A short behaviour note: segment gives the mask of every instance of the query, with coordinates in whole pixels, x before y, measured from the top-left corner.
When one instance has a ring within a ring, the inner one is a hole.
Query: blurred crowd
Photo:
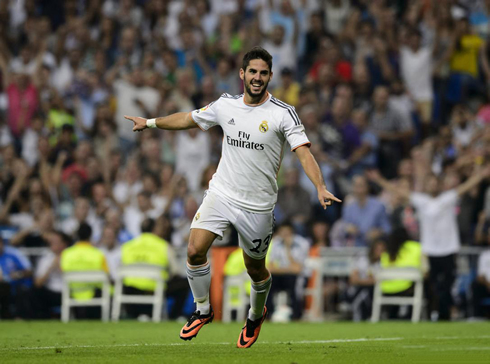
[[[239,94],[243,89],[238,72],[244,52],[259,44],[272,54],[274,76],[268,88],[274,96],[295,107],[304,125],[329,190],[345,201],[324,211],[318,203],[316,193],[293,153],[286,152],[278,180],[280,188],[275,214],[278,224],[285,223],[311,247],[373,247],[395,228],[404,227],[411,239],[422,242],[424,253],[432,258],[431,266],[452,269],[442,257],[454,257],[462,244],[489,247],[490,241],[490,73],[490,1],[478,0],[108,0],[9,0],[0,2],[0,221],[4,246],[0,252],[1,282],[28,281],[30,268],[20,277],[10,276],[5,250],[14,247],[50,247],[56,252],[61,238],[75,240],[81,223],[91,226],[91,244],[110,251],[139,236],[144,219],[152,218],[158,227],[158,234],[177,251],[185,249],[191,223],[221,156],[222,131],[215,127],[205,134],[198,129],[177,132],[153,130],[133,134],[131,122],[122,115],[153,117],[198,109],[217,99],[222,93]],[[490,268],[488,257],[482,257],[477,276],[481,297],[490,297]],[[443,210],[451,213],[439,227],[449,235],[446,242],[431,244],[430,228],[440,224],[436,215]],[[230,231],[219,244],[237,244],[236,232]],[[428,205],[444,194],[447,198],[429,210]]]

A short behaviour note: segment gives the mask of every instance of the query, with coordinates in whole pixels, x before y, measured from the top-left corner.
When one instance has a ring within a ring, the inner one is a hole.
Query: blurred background
[[[417,261],[426,276],[426,318],[436,320],[489,316],[490,306],[490,185],[485,167],[490,162],[490,0],[455,0],[195,0],[5,0],[0,2],[0,268],[0,318],[59,318],[63,270],[74,270],[69,261],[64,268],[62,252],[77,241],[88,241],[94,249],[92,263],[76,269],[104,269],[115,279],[123,260],[160,264],[166,271],[166,293],[170,319],[179,318],[193,310],[185,275],[185,254],[190,225],[221,156],[222,129],[177,131],[151,130],[133,134],[132,125],[123,115],[154,117],[201,108],[225,93],[236,94],[244,92],[238,73],[244,52],[259,44],[272,54],[274,77],[268,89],[276,97],[296,107],[330,191],[345,201],[322,210],[314,188],[293,153],[286,151],[278,180],[280,191],[275,213],[278,229],[272,240],[268,264],[276,279],[271,302],[289,318],[326,318],[363,320],[369,318],[375,278],[372,273],[386,253],[394,263],[403,241],[420,241],[421,207],[406,196],[424,191],[436,196],[472,179],[471,187],[459,191],[457,201],[444,207],[455,216],[443,223],[454,236],[447,237],[431,251],[434,257],[449,256],[456,264],[437,268],[444,275],[430,277],[435,265]],[[212,301],[215,308],[221,304],[223,277],[243,274],[239,255],[233,255],[238,239],[232,228],[212,249],[213,273]],[[144,255],[136,260],[125,244],[147,239],[164,245],[166,259],[156,262]],[[324,266],[320,278],[307,263],[310,257],[340,257],[334,269]],[[124,288],[149,295],[153,290],[135,281]],[[449,293],[445,304],[437,301],[438,291]],[[144,309],[125,313],[129,317],[144,317]],[[444,240],[457,241],[447,251]],[[400,241],[399,227],[409,235]],[[437,215],[424,222],[438,224]],[[81,312],[80,317],[91,317],[91,312]]]

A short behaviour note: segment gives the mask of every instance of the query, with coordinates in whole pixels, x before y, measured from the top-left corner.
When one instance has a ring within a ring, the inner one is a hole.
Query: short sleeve
[[[213,102],[202,108],[192,111],[192,118],[197,125],[203,130],[206,131],[211,128],[219,124],[217,118],[217,105],[221,99],[219,99]]]
[[[23,255],[19,252],[17,252],[13,257],[18,269],[21,270],[30,270],[32,267],[30,261]]]
[[[421,208],[422,207],[426,204],[428,200],[428,196],[425,194],[416,192],[412,192],[410,195],[410,201],[413,206],[417,208]]]
[[[479,276],[485,276],[487,271],[487,268],[486,268],[490,262],[490,251],[485,251],[481,253],[478,260],[477,271],[478,269],[477,274]]]
[[[309,140],[306,135],[304,127],[295,111],[294,107],[290,106],[285,109],[282,125],[282,129],[285,136],[290,146],[292,151],[294,151],[301,146],[305,145],[310,146],[311,144]]]
[[[362,144],[368,145],[373,149],[377,149],[378,147],[378,141],[377,137],[374,133],[368,132],[366,132],[362,134],[361,138]]]
[[[53,261],[53,257],[45,255],[38,261],[34,276],[35,278],[39,278],[43,276],[48,270]]]

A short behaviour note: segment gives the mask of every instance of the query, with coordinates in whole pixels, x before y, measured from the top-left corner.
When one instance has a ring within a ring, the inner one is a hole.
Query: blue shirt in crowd
[[[28,278],[25,278],[17,280],[12,280],[11,275],[15,272],[24,270],[28,270],[32,269],[31,263],[20,251],[16,249],[11,247],[5,246],[0,256],[0,267],[3,281],[10,283],[11,286],[14,291],[16,287],[21,286],[25,286],[30,287],[32,284],[32,279]]]
[[[388,216],[384,206],[378,198],[374,197],[367,197],[365,203],[362,207],[356,199],[344,206],[342,213],[342,218],[346,223],[355,225],[359,231],[359,235],[356,237],[355,246],[367,246],[366,234],[373,229],[380,229],[385,233],[389,233],[391,229]]]

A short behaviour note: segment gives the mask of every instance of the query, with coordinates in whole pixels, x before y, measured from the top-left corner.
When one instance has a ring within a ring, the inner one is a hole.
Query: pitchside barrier
[[[319,255],[315,257],[309,257],[306,262],[306,274],[310,279],[310,283],[303,294],[310,300],[305,311],[305,318],[313,321],[322,320],[324,311],[323,288],[323,278],[340,278],[346,280],[355,266],[357,259],[367,254],[367,249],[358,247],[336,248],[331,248],[325,247],[320,249]],[[470,247],[466,246],[461,248],[457,256],[458,279],[455,286],[466,286],[470,285],[475,271],[479,254],[486,249],[479,247]],[[46,252],[49,248],[20,248],[19,250],[27,256],[35,264],[37,258]],[[221,289],[214,299],[221,302],[223,295]],[[182,255],[182,265],[184,268],[185,257],[185,253],[182,249],[183,254],[178,254],[178,256]],[[224,282],[222,280],[219,285],[222,290]],[[213,268],[213,277],[217,272]],[[214,254],[210,254],[211,262]],[[220,249],[224,248],[213,248],[212,250]],[[230,247],[230,251],[234,249]],[[321,275],[322,279],[318,279]]]

